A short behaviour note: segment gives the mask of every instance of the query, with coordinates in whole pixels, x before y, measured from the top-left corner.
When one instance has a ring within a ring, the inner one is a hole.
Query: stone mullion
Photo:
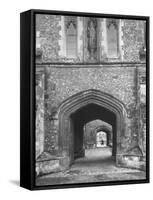
[[[136,66],[135,71],[135,77],[134,75],[135,86],[134,90],[135,90],[134,94],[135,98],[135,108],[134,106],[135,111],[135,115],[133,120],[135,121],[135,132],[133,136],[133,140],[135,141],[135,147],[136,147],[140,146],[138,145],[139,141],[139,101],[138,99],[139,95],[138,86],[139,88],[138,81],[138,70]]]
[[[142,101],[141,96],[141,85],[145,85],[145,72],[141,70],[139,70],[139,89],[140,87],[139,92],[139,99],[140,103],[139,105],[139,109],[140,113],[139,111],[140,127],[140,144],[142,149],[143,155],[144,157],[145,155],[146,149],[145,151],[146,146],[144,140],[146,140],[146,130],[144,130],[144,127],[146,127],[146,121],[145,123],[143,113],[147,111],[143,109],[147,109],[145,107],[145,102]]]
[[[138,144],[141,150],[140,134],[141,128],[140,122],[141,118],[140,120],[141,116],[140,118],[141,113],[139,112],[141,112],[140,109],[140,78],[139,73],[139,69],[137,66],[137,80],[136,78],[137,82],[137,105],[138,119]]]
[[[138,131],[137,135],[138,141],[138,146],[141,151],[141,153],[143,152],[141,146],[142,146],[141,141],[141,123],[140,125],[141,121],[141,107],[140,92],[141,92],[140,89],[140,71],[139,67],[136,67],[136,71],[137,75],[136,77],[137,89],[136,106],[137,112],[137,123]]]

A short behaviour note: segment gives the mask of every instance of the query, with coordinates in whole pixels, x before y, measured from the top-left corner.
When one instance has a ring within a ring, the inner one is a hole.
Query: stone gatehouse
[[[84,156],[85,149],[84,140],[84,125],[95,120],[101,120],[105,126],[105,130],[112,134],[112,155],[115,162],[118,167],[122,166],[145,170],[146,148],[146,124],[145,120],[146,106],[145,98],[146,85],[145,81],[146,69],[145,31],[146,27],[145,21],[137,20],[102,18],[84,17],[36,14],[36,19],[36,169],[37,175],[53,172],[61,171],[69,168],[76,158]],[[98,130],[102,125],[94,127]]]

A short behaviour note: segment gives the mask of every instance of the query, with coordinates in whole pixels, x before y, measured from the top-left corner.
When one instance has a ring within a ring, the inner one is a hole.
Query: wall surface
[[[79,92],[84,91],[90,89],[94,89],[102,91],[111,95],[115,97],[121,101],[127,106],[135,101],[136,95],[135,97],[136,92],[135,77],[136,66],[134,64],[132,67],[124,66],[126,67],[114,66],[112,67],[108,66],[100,67],[86,66],[86,68],[82,67],[75,68],[72,66],[68,68],[65,65],[65,68],[59,68],[61,67],[55,68],[50,66],[48,69],[49,77],[49,86],[47,87],[51,87],[53,84],[54,86],[55,94],[56,95],[51,97],[57,105],[57,106],[63,101],[69,97]]]
[[[106,66],[96,67],[86,67],[88,68],[80,67],[60,67],[46,66],[47,86],[47,93],[46,97],[47,105],[47,111],[51,114],[49,115],[54,115],[57,111],[62,102],[74,95],[80,92],[85,91],[91,89],[95,89],[106,93],[116,98],[123,103],[125,107],[128,114],[128,119],[126,127],[127,127],[126,134],[122,139],[124,148],[129,149],[129,145],[131,142],[131,148],[134,149],[133,142],[133,137],[136,133],[137,136],[137,131],[135,122],[137,113],[136,112],[135,107],[139,98],[138,93],[138,87],[137,83],[138,69],[144,69],[146,65],[141,65],[141,68],[136,65],[124,66],[116,65],[111,67]],[[59,133],[55,131],[51,131],[53,125],[49,120],[47,123],[48,129],[46,132],[45,139],[47,147],[47,151],[51,151],[52,147],[57,145],[57,139],[56,134]],[[138,149],[138,155],[140,152]]]
[[[124,59],[122,60],[129,61],[135,61],[139,60],[139,52],[142,47],[143,45],[144,47],[144,42],[145,38],[144,33],[144,26],[145,26],[143,21],[128,20],[124,20],[123,23],[122,30],[123,48],[122,46],[124,53]]]

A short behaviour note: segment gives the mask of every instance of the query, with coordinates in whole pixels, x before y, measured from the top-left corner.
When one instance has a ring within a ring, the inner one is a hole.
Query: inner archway
[[[94,120],[85,124],[84,127],[84,143],[85,149],[87,149],[91,147],[92,148],[96,148],[98,144],[97,145],[98,139],[100,143],[100,138],[98,137],[98,133],[101,132],[101,131],[106,133],[106,140],[107,146],[112,146],[112,126],[109,124],[99,119],[95,119],[97,120]]]
[[[85,127],[84,129],[85,124],[86,124],[97,119],[106,122],[111,125],[112,129],[112,136],[113,134],[112,142],[113,146],[112,151],[112,157],[116,158],[116,149],[117,145],[116,140],[117,139],[116,134],[117,130],[116,129],[116,116],[114,113],[107,109],[99,105],[91,103],[81,108],[71,115],[71,121],[73,128],[72,127],[73,135],[74,159],[74,160],[80,157],[84,157],[85,155],[85,146],[84,135]],[[97,127],[96,133],[92,133],[97,135],[97,133],[102,134],[102,133],[106,133],[106,138],[108,134],[105,132],[104,131],[106,128],[105,129],[101,127],[99,127],[99,130]],[[91,146],[94,144],[90,144],[87,146],[92,149]],[[100,144],[96,144],[97,145],[93,145],[96,147],[99,145],[100,148]],[[90,151],[94,154],[94,150]],[[93,140],[92,143],[94,143],[95,142]],[[99,142],[102,142],[102,138],[101,141]]]
[[[83,140],[83,145],[85,152],[84,161],[82,158],[82,165],[85,160],[88,161],[89,165],[91,162],[102,163],[100,162],[105,162],[111,160],[113,161],[114,159],[112,155],[112,150],[115,146],[116,144],[113,145],[112,141],[113,133],[112,126],[109,124],[99,119],[96,119],[85,124],[83,128],[84,131],[83,132],[84,135]]]
[[[112,142],[114,147],[112,151],[113,157],[117,158],[117,156],[120,152],[120,140],[121,136],[124,136],[126,128],[125,124],[126,116],[126,111],[123,103],[122,103],[111,95],[97,90],[90,90],[84,91],[70,97],[66,100],[60,105],[58,115],[57,117],[59,121],[59,151],[60,155],[66,159],[66,165],[68,166],[72,164],[76,158],[82,157],[84,156],[83,135],[83,128],[85,124],[93,120],[98,119],[106,122],[112,126],[113,134]]]

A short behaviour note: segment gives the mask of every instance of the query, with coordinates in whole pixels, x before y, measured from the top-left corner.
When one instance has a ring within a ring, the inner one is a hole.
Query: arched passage
[[[114,134],[113,143],[115,144],[114,153],[116,155],[118,154],[120,146],[120,141],[121,135],[124,135],[125,129],[125,122],[126,112],[123,104],[118,100],[112,96],[100,91],[96,90],[88,90],[79,93],[69,98],[61,104],[59,110],[58,114],[59,124],[59,147],[60,155],[67,158],[67,164],[70,165],[74,161],[75,157],[79,157],[84,155],[83,144],[83,128],[84,124],[92,120],[96,119],[100,119],[112,125],[114,131],[113,136]]]
[[[106,132],[107,136],[107,146],[112,146],[113,133],[112,132],[112,126],[108,124],[106,125],[102,125],[95,128],[93,132],[94,135],[101,131],[102,131]]]
[[[102,131],[98,131],[96,134],[96,147],[106,147],[108,144],[108,139],[107,135],[108,135],[106,132]]]
[[[94,103],[89,103],[70,115],[72,128],[73,134],[74,159],[77,158],[82,157],[84,156],[83,139],[83,128],[85,124],[95,119],[99,119],[108,123],[112,125],[113,129],[113,147],[114,145],[113,152],[114,157],[116,153],[116,121],[117,123],[116,115],[111,111],[100,105],[98,105]]]
[[[85,149],[94,148],[96,148],[97,144],[97,133],[100,131],[104,131],[107,135],[107,146],[110,146],[111,148],[112,140],[112,126],[109,124],[99,119],[98,119],[91,121],[85,124],[84,127],[84,143]]]

